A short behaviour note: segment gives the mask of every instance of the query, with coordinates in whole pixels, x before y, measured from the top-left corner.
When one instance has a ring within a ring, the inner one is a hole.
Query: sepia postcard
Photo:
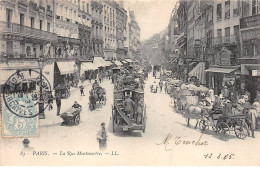
[[[231,166],[260,166],[260,0],[49,0],[0,0],[0,107],[1,111],[0,122],[0,166],[80,166]]]

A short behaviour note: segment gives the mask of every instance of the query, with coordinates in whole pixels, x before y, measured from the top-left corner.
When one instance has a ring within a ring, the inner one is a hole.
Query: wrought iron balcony
[[[23,6],[26,7],[28,6],[28,4],[27,0],[18,0],[18,4]]]
[[[31,1],[29,3],[29,9],[34,11],[38,11],[38,9],[37,4]]]
[[[39,13],[40,13],[44,14],[45,12],[45,7],[39,6]]]
[[[213,45],[216,46],[224,44],[237,44],[239,42],[239,38],[236,36],[231,36],[227,37],[217,37],[213,39]]]
[[[47,10],[47,14],[46,12],[47,16],[52,17],[53,16],[53,12],[51,10]]]
[[[31,38],[40,39],[42,40],[53,41],[57,39],[57,35],[54,33],[49,32],[33,28],[18,24],[5,22],[0,22],[0,33],[5,34],[5,33],[17,35],[24,36]]]

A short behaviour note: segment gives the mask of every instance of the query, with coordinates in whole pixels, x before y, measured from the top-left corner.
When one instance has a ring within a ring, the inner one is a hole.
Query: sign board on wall
[[[260,70],[252,70],[252,76],[260,76]]]

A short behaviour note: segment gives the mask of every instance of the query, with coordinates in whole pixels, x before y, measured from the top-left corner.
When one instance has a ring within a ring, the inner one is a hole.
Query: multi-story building
[[[214,54],[214,58],[212,62],[210,62],[211,65],[209,69],[206,70],[206,72],[209,72],[209,76],[210,80],[209,85],[214,88],[216,94],[220,94],[223,86],[227,85],[234,88],[234,90],[240,90],[237,88],[240,88],[239,79],[235,74],[239,69],[238,63],[238,59],[240,56],[240,42],[239,44],[240,37],[239,28],[240,22],[239,24],[240,12],[240,1],[233,1],[227,0],[223,1],[217,0],[219,1],[214,1],[213,8],[213,14],[214,36],[213,40]]]
[[[91,1],[89,0],[80,0],[78,6],[78,12],[79,20],[77,21],[78,23],[78,27],[80,43],[79,50],[80,50],[79,55],[80,59],[89,60],[91,59],[93,54],[92,51],[92,43],[91,36],[92,26],[91,21],[92,23],[91,12]]]
[[[125,48],[126,43],[125,43],[127,39],[127,12],[123,7],[121,3],[123,2],[119,3],[121,4],[116,3],[116,34],[117,46],[116,44],[117,49],[116,52],[118,61],[119,60],[123,60],[127,55],[127,48]]]
[[[55,14],[54,21],[54,30],[56,34],[57,32],[58,38],[56,45],[55,43],[56,48],[55,53],[55,57],[58,58],[74,59],[80,55],[79,50],[80,41],[79,36],[79,31],[78,24],[81,19],[79,16],[79,7],[81,2],[79,1],[73,1],[65,0],[61,1],[59,0],[55,0],[54,3]]]
[[[2,86],[10,75],[15,72],[24,69],[32,69],[37,70],[39,69],[38,62],[37,63],[39,57],[43,57],[46,59],[52,59],[54,56],[54,44],[57,39],[57,36],[54,32],[54,27],[53,23],[54,11],[53,0],[0,0],[0,26],[0,54],[1,52],[0,61],[1,70],[0,73],[5,75],[0,75],[0,85]],[[47,79],[51,82],[51,79]]]
[[[1,37],[0,44],[1,42],[1,59],[20,59],[37,58],[45,54],[44,50],[49,47],[45,55],[49,57],[49,58],[53,57],[53,48],[52,43],[57,39],[56,34],[54,34],[53,21],[53,4],[51,0],[38,1],[28,0],[0,0],[1,6],[0,12],[1,14],[1,27],[0,31]]]
[[[91,1],[92,20],[92,46],[93,56],[102,56],[104,55],[103,50],[103,43],[104,45],[103,36],[103,8],[102,1],[94,0]]]
[[[140,57],[140,50],[141,46],[140,37],[140,31],[141,31],[139,26],[135,18],[135,16],[134,11],[130,11],[129,9],[129,24],[128,22],[129,28],[129,45],[128,56],[131,58],[135,59],[139,59]]]
[[[106,0],[108,1],[103,1],[103,21],[104,25],[103,28],[104,52],[104,56],[106,60],[109,60],[116,59],[117,55],[116,53],[117,51],[117,47],[116,26],[117,18],[116,13],[117,7],[115,2],[110,0]]]
[[[257,91],[260,91],[260,21],[260,0],[250,0],[248,1],[242,1],[242,8],[241,12],[242,12],[240,21],[241,41],[242,46],[241,47],[241,55],[240,59],[241,67],[241,79],[240,77],[242,91],[248,91],[251,93],[252,101],[256,98]]]

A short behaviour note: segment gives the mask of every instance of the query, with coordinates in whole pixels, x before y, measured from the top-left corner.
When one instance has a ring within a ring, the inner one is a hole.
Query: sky
[[[132,1],[128,1],[130,9],[134,11],[135,12],[135,16],[140,28],[141,28],[141,33],[140,38],[141,36],[141,41],[147,40],[155,34],[160,32],[165,29],[168,25],[171,14],[172,11],[176,3],[176,0],[130,0]]]

